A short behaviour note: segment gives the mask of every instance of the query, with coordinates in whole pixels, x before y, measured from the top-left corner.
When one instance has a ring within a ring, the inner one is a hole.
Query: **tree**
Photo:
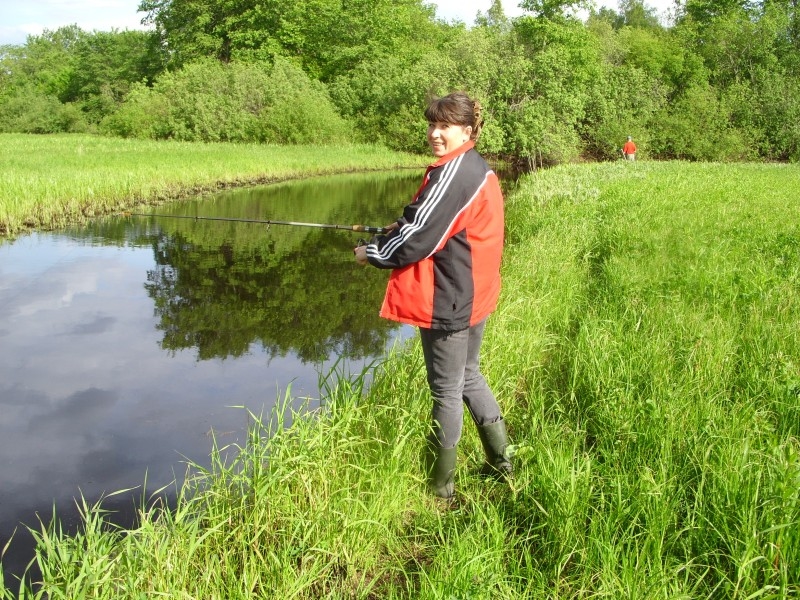
[[[774,19],[766,15],[756,18],[741,10],[734,10],[716,18],[702,29],[689,28],[703,59],[711,74],[713,82],[723,88],[733,83],[746,79],[753,80],[755,74],[761,70],[771,71],[777,68],[778,59],[774,51],[776,41],[785,33]]]
[[[89,115],[92,122],[98,122],[105,116],[115,111],[125,98],[134,83],[143,82],[150,86],[157,75],[163,71],[165,59],[158,45],[156,36],[152,32],[136,31],[119,31],[113,30],[109,32],[95,32],[83,38],[76,46],[73,59],[78,67],[72,70],[69,84],[68,101],[78,102]]]
[[[531,12],[534,16],[549,20],[561,19],[581,8],[589,8],[587,0],[522,0],[519,4],[520,8]]]
[[[197,58],[212,57],[222,61],[228,61],[231,57],[232,20],[235,14],[246,15],[253,3],[248,0],[141,0],[138,11],[146,13],[142,23],[153,25],[156,31],[169,54],[170,62],[174,65],[180,65]]]
[[[682,7],[683,20],[687,18],[701,29],[711,24],[716,19],[734,12],[746,11],[749,4],[749,0],[685,0]]]
[[[22,131],[31,130],[30,123],[40,123],[32,129],[44,131],[83,131],[117,109],[134,83],[142,81],[150,82],[163,68],[164,63],[154,35],[148,32],[137,31],[86,32],[74,25],[46,32],[38,36],[29,36],[25,45],[11,48],[3,55],[2,64],[4,75],[0,102],[9,103],[6,110],[13,104],[21,113],[5,126]]]
[[[694,62],[689,58],[691,51],[681,46],[674,37],[667,34],[663,29],[645,29],[626,26],[619,30],[616,37],[622,57],[621,65],[629,65],[637,67],[649,76],[657,78],[666,86],[672,89],[680,88],[681,84],[689,74],[686,70],[692,70]]]
[[[139,10],[147,13],[146,21],[154,24],[175,66],[201,58],[212,57],[225,62],[235,59],[271,60],[278,55],[296,60],[310,76],[326,82],[349,70],[376,51],[404,52],[407,47],[436,32],[431,9],[423,5],[421,0],[298,0],[290,2],[275,0],[142,0]]]
[[[511,153],[532,163],[547,164],[569,161],[578,157],[581,151],[579,129],[587,114],[587,108],[593,89],[600,77],[600,54],[598,44],[581,23],[572,19],[549,20],[541,18],[522,17],[514,21],[514,33],[523,49],[527,65],[524,73],[520,73],[506,102],[508,107],[503,126],[510,144]]]
[[[498,28],[505,32],[510,31],[510,22],[503,9],[501,0],[493,0],[490,7],[485,14],[479,12],[476,18],[476,25],[480,27],[491,27]]]
[[[731,125],[730,112],[717,96],[716,91],[710,84],[692,86],[666,110],[666,106],[654,121],[651,144],[655,153],[667,158],[707,161],[740,160],[749,156],[745,137],[736,128]]]
[[[3,71],[7,74],[6,85],[12,86],[21,85],[31,86],[43,94],[54,96],[62,102],[70,101],[70,86],[74,71],[77,67],[75,59],[76,49],[88,34],[75,25],[70,25],[53,31],[45,29],[41,35],[28,37],[24,46],[12,47],[4,56],[2,60]]]
[[[662,29],[657,12],[654,8],[648,5],[642,0],[619,0],[620,15],[622,20],[622,25],[643,29],[659,30]]]

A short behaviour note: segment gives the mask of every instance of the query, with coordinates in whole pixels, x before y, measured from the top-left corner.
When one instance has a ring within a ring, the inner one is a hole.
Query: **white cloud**
[[[0,0],[0,44],[23,44],[28,35],[40,35],[45,29],[52,30],[74,24],[87,31],[108,31],[112,29],[142,29],[141,20],[144,14],[137,12],[139,0],[41,0],[22,2],[15,0]]]

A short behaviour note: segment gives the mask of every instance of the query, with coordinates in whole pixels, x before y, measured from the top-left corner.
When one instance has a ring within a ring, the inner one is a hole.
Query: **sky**
[[[0,44],[24,44],[27,35],[40,35],[44,29],[55,30],[62,26],[76,24],[85,31],[103,31],[133,29],[142,29],[141,20],[144,14],[137,11],[140,0],[0,0]],[[470,25],[478,12],[487,12],[492,0],[439,0],[428,3],[436,5],[438,17],[451,21],[457,19]],[[523,13],[517,6],[518,0],[503,0],[503,8],[508,17],[518,16]],[[647,4],[661,11],[671,4],[671,0],[648,0]],[[617,9],[617,0],[595,0],[599,5]]]

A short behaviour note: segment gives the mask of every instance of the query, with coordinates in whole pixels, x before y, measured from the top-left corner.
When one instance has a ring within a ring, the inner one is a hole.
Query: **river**
[[[248,412],[267,415],[288,392],[297,407],[319,402],[319,382],[330,370],[358,372],[392,345],[413,336],[413,331],[377,317],[388,272],[356,266],[351,254],[359,234],[328,229],[156,217],[112,216],[77,229],[27,235],[0,247],[0,550],[14,537],[2,561],[7,585],[12,585],[32,555],[32,538],[25,527],[50,522],[54,505],[60,522],[68,532],[80,523],[74,499],[83,496],[90,504],[119,490],[131,490],[102,501],[116,523],[130,525],[136,500],[143,494],[182,480],[188,461],[205,467],[215,438],[222,446],[244,440]],[[324,177],[234,191],[159,207],[159,214],[384,226],[393,221],[416,190],[421,173],[415,171]]]

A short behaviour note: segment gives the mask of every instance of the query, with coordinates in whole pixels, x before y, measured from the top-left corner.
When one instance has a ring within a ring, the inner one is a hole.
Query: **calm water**
[[[92,503],[105,494],[137,486],[153,490],[182,477],[187,460],[207,465],[212,433],[222,444],[243,440],[247,409],[267,415],[289,387],[294,397],[319,398],[318,380],[335,365],[353,372],[415,332],[377,317],[388,272],[356,266],[351,255],[359,234],[336,230],[146,217],[101,219],[80,230],[30,235],[0,246],[0,550],[17,527],[17,533],[3,561],[7,582],[31,558],[31,537],[19,524],[37,525],[37,514],[48,522],[54,504],[67,529],[77,523],[73,499],[81,494]],[[156,210],[163,214],[227,217],[383,226],[394,219],[418,187],[420,171],[329,177],[225,193]],[[109,498],[103,505],[117,512],[118,523],[129,521],[134,498],[129,494]]]

